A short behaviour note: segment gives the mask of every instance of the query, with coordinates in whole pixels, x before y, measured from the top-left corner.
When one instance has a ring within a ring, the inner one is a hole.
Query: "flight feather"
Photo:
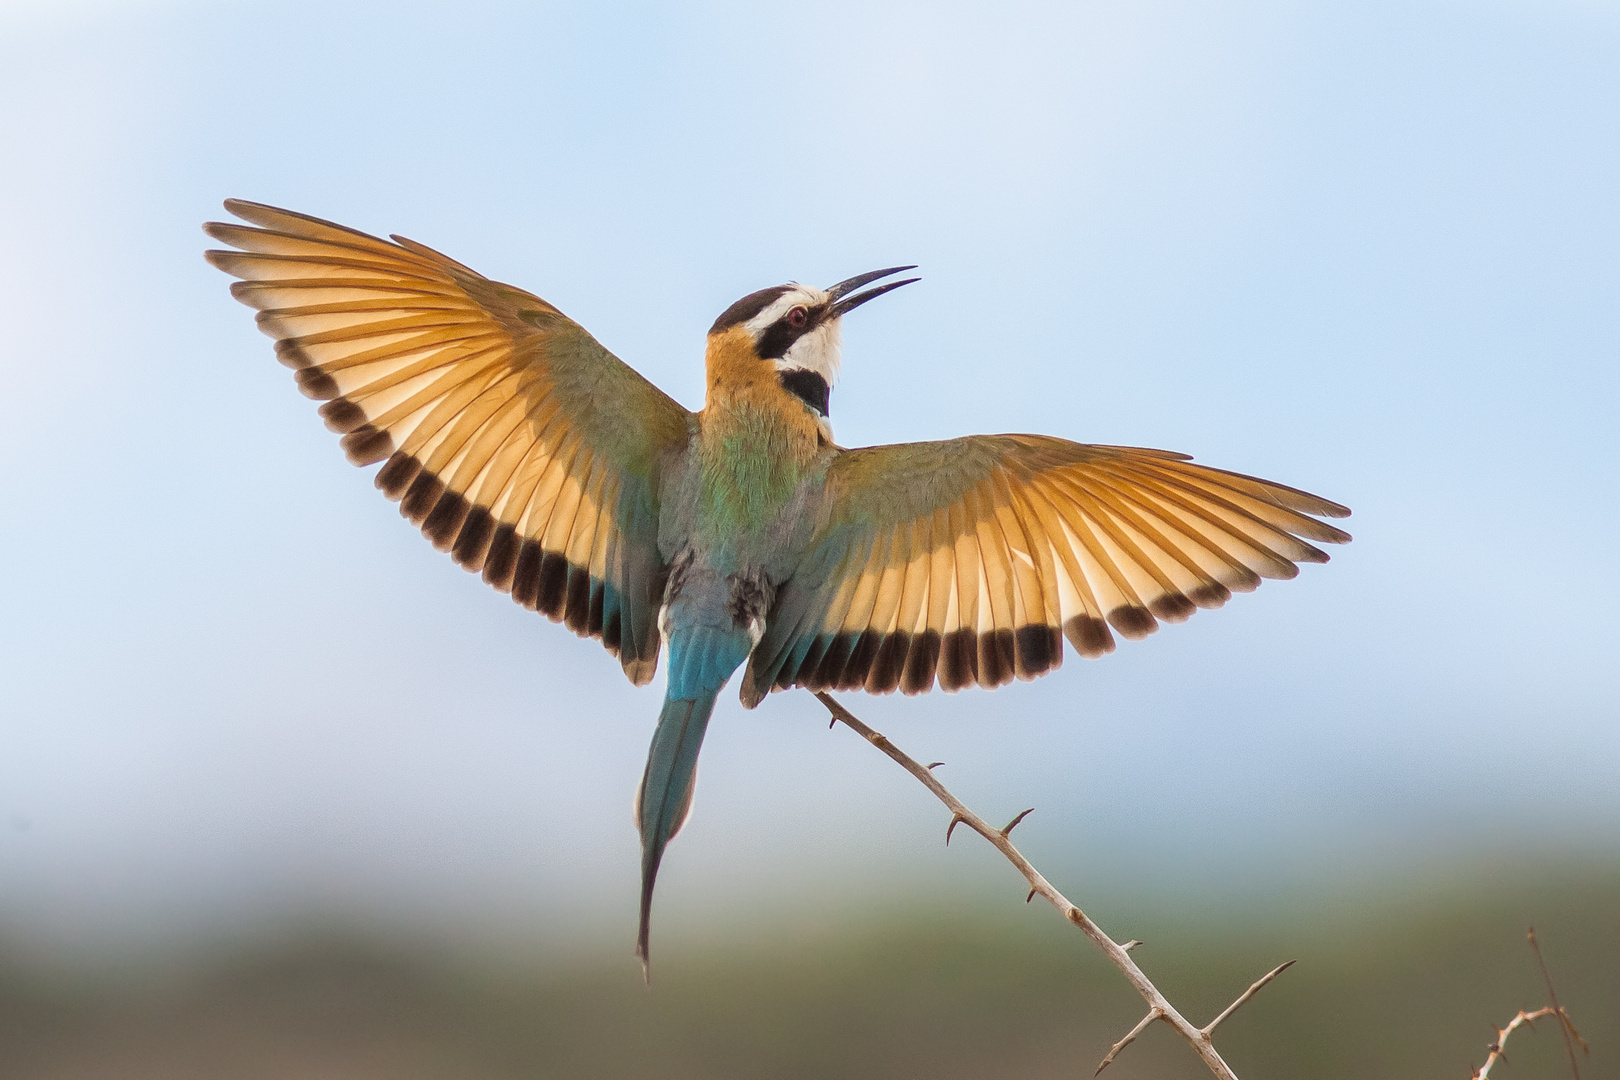
[[[1195,464],[1183,455],[1153,449],[1084,445],[1044,436],[1000,435],[839,451],[828,467],[815,532],[799,568],[778,592],[776,609],[744,675],[743,699],[753,705],[771,690],[790,688],[922,692],[938,682],[946,691],[1032,678],[1060,666],[1064,640],[1084,657],[1113,651],[1115,632],[1134,639],[1256,587],[1261,579],[1293,577],[1300,562],[1325,562],[1328,556],[1310,542],[1344,543],[1349,535],[1320,519],[1347,516],[1346,508],[1295,488]]]
[[[258,321],[305,394],[325,402],[319,411],[355,465],[383,463],[375,482],[440,550],[529,608],[603,641],[636,684],[652,678],[660,646],[655,619],[668,571],[656,548],[661,463],[686,446],[694,418],[544,299],[487,278],[419,243],[395,236],[392,242],[309,216],[235,199],[226,208],[251,226],[211,222],[208,234],[238,250],[209,251],[209,262],[237,277],[235,297],[259,311]]]

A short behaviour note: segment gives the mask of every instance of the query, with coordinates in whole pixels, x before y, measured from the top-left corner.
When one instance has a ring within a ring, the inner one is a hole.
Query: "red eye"
[[[808,319],[808,312],[806,308],[802,306],[796,306],[788,312],[786,318],[789,325],[795,329],[802,329],[807,325]]]

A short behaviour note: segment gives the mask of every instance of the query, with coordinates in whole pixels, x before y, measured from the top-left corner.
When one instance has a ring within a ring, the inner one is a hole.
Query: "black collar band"
[[[814,371],[803,369],[796,369],[777,372],[781,387],[800,399],[820,416],[825,417],[829,415],[830,395],[830,387],[822,375]]]

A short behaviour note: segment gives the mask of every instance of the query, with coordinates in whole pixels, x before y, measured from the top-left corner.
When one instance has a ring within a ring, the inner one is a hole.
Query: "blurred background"
[[[551,300],[689,408],[700,405],[703,331],[736,296],[791,278],[823,285],[874,266],[917,262],[925,280],[851,317],[832,421],[846,446],[1006,430],[1177,450],[1348,503],[1356,541],[1327,565],[1027,686],[846,702],[994,821],[1037,806],[1017,836],[1038,867],[1114,934],[1194,1019],[1206,1018],[1274,963],[1301,962],[1232,1021],[1221,1045],[1243,1077],[1463,1076],[1514,1011],[1545,999],[1523,932],[1535,922],[1565,1003],[1593,1041],[1590,1075],[1620,1075],[1620,731],[1617,715],[1620,341],[1620,5],[1609,0],[1041,4],[599,5],[0,0],[0,468],[0,1075],[22,1078],[1084,1076],[1142,1011],[1125,983],[973,836],[943,847],[944,809],[801,692],[746,712],[724,695],[705,750],[695,814],[660,876],[650,994],[632,957],[638,856],[628,813],[662,688],[633,689],[599,647],[522,610],[433,551],[343,456],[201,251],[222,197],[241,196],[420,241]],[[1203,1075],[1187,1048],[1154,1030],[1109,1070],[1122,1078]],[[1493,1077],[1561,1076],[1564,1048],[1543,1024]]]

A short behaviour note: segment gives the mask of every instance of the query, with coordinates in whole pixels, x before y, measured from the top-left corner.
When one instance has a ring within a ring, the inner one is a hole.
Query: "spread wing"
[[[210,263],[242,280],[231,287],[236,298],[259,310],[258,321],[306,395],[327,402],[319,410],[355,465],[384,462],[375,483],[443,551],[527,607],[602,640],[638,685],[653,677],[660,642],[655,622],[667,572],[656,546],[659,461],[686,444],[690,414],[601,346],[586,331],[542,299],[484,277],[422,245],[396,236],[393,243],[312,217],[232,199],[226,209],[259,228],[212,222],[207,234],[240,250],[207,252]]]
[[[1046,437],[1002,434],[841,452],[828,469],[822,512],[806,559],[780,591],[766,631],[752,656],[741,693],[750,706],[770,690],[792,687],[921,693],[938,681],[947,691],[1032,678],[1060,665],[1063,637],[1083,656],[1097,657],[1115,648],[1110,627],[1132,640],[1155,631],[1158,620],[1182,622],[1199,607],[1220,607],[1234,591],[1252,591],[1263,578],[1293,578],[1299,562],[1326,562],[1328,556],[1305,540],[1344,543],[1350,536],[1316,518],[1348,516],[1347,508],[1296,489],[1192,463],[1186,456],[1158,450],[1084,445]]]

